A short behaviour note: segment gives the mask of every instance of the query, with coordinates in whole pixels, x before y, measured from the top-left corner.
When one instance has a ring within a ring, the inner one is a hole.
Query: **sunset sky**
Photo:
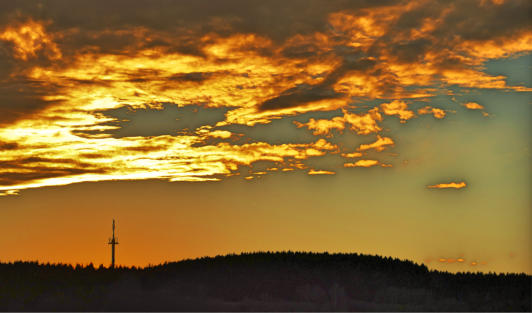
[[[342,0],[228,1],[27,1],[0,2],[0,261],[29,260],[48,262],[110,264],[111,219],[117,219],[117,264],[138,266],[220,254],[270,250],[356,252],[409,259],[443,271],[532,272],[531,138],[532,94],[532,5],[527,0],[401,1]]]

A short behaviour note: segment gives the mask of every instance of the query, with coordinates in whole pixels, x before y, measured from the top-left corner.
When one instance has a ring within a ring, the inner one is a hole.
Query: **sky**
[[[356,252],[408,259],[441,271],[532,272],[530,130],[532,79],[532,7],[529,1],[509,0],[316,1],[312,0],[270,1],[79,1],[55,0],[47,1],[3,1],[0,5],[0,263],[18,260],[109,265],[111,221],[117,219],[117,265],[138,266],[220,254],[260,251]]]

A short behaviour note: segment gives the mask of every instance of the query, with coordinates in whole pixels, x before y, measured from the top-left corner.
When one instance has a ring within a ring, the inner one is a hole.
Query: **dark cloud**
[[[110,52],[122,53],[124,47],[138,45],[139,35],[132,32],[112,32],[118,30],[131,30],[139,27],[162,32],[170,37],[159,36],[146,40],[145,44],[158,46],[177,47],[197,52],[198,36],[209,33],[216,33],[223,36],[235,33],[253,33],[265,36],[277,42],[281,42],[297,34],[310,34],[316,32],[326,32],[329,28],[327,18],[330,13],[344,11],[358,13],[361,9],[398,4],[406,4],[408,1],[380,1],[362,0],[356,1],[334,0],[325,1],[317,0],[272,0],[263,2],[244,0],[211,1],[207,0],[183,1],[161,0],[128,0],[77,2],[66,0],[52,0],[44,2],[26,1],[3,1],[0,5],[0,27],[30,17],[39,20],[50,21],[49,29],[54,32],[63,32],[62,45],[78,50],[80,46],[95,46]],[[390,29],[389,38],[393,40],[393,35],[409,30],[420,28],[425,18],[436,18],[451,9],[444,17],[443,23],[433,32],[439,39],[457,37],[475,40],[482,40],[507,35],[518,29],[525,29],[531,25],[531,6],[529,1],[523,0],[506,1],[503,5],[493,5],[487,0],[485,5],[480,5],[481,1],[440,1],[429,1],[403,14]],[[304,55],[315,48],[309,46],[287,48],[286,55]],[[74,34],[65,31],[78,29]]]
[[[388,47],[390,53],[397,58],[400,62],[409,63],[415,63],[420,61],[425,56],[428,51],[432,49],[433,41],[426,39],[418,39],[414,40],[389,46]]]
[[[50,60],[44,52],[25,62],[13,58],[12,43],[0,40],[0,124],[6,124],[35,113],[51,104],[41,97],[51,91],[38,82],[19,79],[12,76],[34,66],[65,66],[74,60],[73,56],[89,52],[120,54],[132,54],[142,49],[157,47],[170,51],[203,56],[201,37],[209,33],[218,39],[237,33],[253,33],[274,41],[273,49],[281,46],[280,55],[286,58],[303,59],[318,58],[333,54],[342,59],[341,65],[326,77],[326,81],[316,86],[303,85],[289,90],[259,105],[261,111],[302,105],[314,101],[341,97],[331,87],[350,71],[365,71],[369,74],[383,75],[375,70],[376,60],[384,53],[403,63],[417,64],[429,51],[441,54],[436,61],[438,68],[459,69],[469,66],[454,55],[441,53],[453,47],[460,40],[503,40],[531,28],[531,2],[524,0],[515,0],[496,5],[487,0],[482,6],[480,1],[427,1],[404,13],[387,28],[387,32],[379,38],[363,53],[359,50],[345,45],[349,40],[348,35],[340,32],[331,33],[331,26],[328,22],[329,14],[342,11],[351,14],[362,14],[363,9],[404,3],[408,1],[282,0],[260,1],[238,0],[216,1],[206,0],[184,1],[160,0],[128,0],[76,2],[68,0],[53,0],[42,2],[28,0],[0,1],[0,28],[30,19],[46,22],[46,30],[51,33],[63,56],[61,60]],[[317,42],[309,41],[284,46],[287,39],[297,34],[306,35],[316,32],[327,33],[336,44],[331,50],[325,50]],[[174,75],[170,81],[200,83],[216,77],[216,73],[195,72]],[[427,19],[439,21],[428,37],[408,39],[408,34],[420,28]],[[382,78],[379,87],[385,93],[392,95],[398,84],[391,76]],[[157,79],[157,73],[128,73],[131,83]],[[262,55],[275,55],[271,48],[257,48]],[[72,83],[83,84],[106,83],[96,80],[79,80]]]
[[[12,142],[6,142],[0,141],[0,151],[10,150],[14,150],[18,148],[20,146],[16,143]]]
[[[315,57],[320,54],[323,54],[321,47],[319,47],[318,43],[312,42],[307,42],[297,45],[291,45],[284,48],[281,53],[284,57],[291,58],[308,58]]]
[[[456,1],[439,0],[435,1],[428,1],[414,9],[403,13],[395,23],[389,27],[388,32],[376,41],[374,46],[370,51],[377,54],[379,50],[387,49],[402,62],[413,63],[422,58],[428,50],[438,52],[448,49],[453,49],[455,44],[463,40],[480,41],[509,39],[521,32],[529,30],[532,25],[532,3],[528,1],[517,0],[507,1],[499,5],[493,4],[490,0],[482,1],[474,1],[460,0]],[[420,28],[427,19],[433,20],[436,26],[429,34],[431,38],[416,39],[404,41],[405,35]],[[444,59],[442,63],[449,64]]]
[[[266,35],[279,41],[296,34],[325,30],[327,14],[344,9],[357,9],[385,5],[395,2],[388,0],[375,2],[370,0],[351,1],[339,0],[324,1],[318,0],[297,0],[285,1],[281,0],[259,1],[237,0],[215,1],[206,0],[184,1],[162,0],[126,0],[79,2],[74,3],[68,0],[53,0],[40,3],[29,0],[24,1],[3,1],[0,5],[0,20],[12,20],[26,15],[52,20],[56,29],[77,28],[85,30],[94,30],[124,28],[138,26],[148,27],[158,30],[181,29],[198,29],[201,33],[235,30]]]
[[[33,180],[42,179],[53,178],[90,173],[106,173],[102,169],[98,169],[88,170],[77,168],[60,168],[38,167],[34,167],[31,172],[23,171],[25,172],[4,172],[0,173],[0,186],[11,186],[22,183],[26,183]]]
[[[18,80],[8,80],[0,81],[0,125],[5,125],[20,119],[25,118],[41,111],[52,103],[41,98],[46,94],[46,89],[38,82],[25,79],[20,79]]]
[[[342,95],[329,88],[321,84],[317,86],[301,85],[283,92],[280,96],[270,99],[261,104],[260,109],[264,111],[286,108],[290,107],[303,106],[311,102],[327,99],[332,99],[340,97]]]
[[[0,186],[9,186],[21,183],[26,183],[33,180],[60,177],[90,173],[104,174],[107,170],[103,167],[96,168],[90,164],[84,163],[76,160],[66,159],[55,159],[36,157],[29,157],[16,160],[2,162],[1,167],[3,169],[9,169],[9,172],[4,171],[0,172]]]
[[[444,37],[449,38],[453,36],[458,36],[463,39],[470,40],[487,40],[499,37],[515,35],[516,31],[529,29],[532,24],[531,14],[532,4],[530,1],[522,0],[506,1],[500,5],[491,4],[491,1],[485,1],[486,5],[482,6],[476,1],[458,1],[454,4],[456,8],[445,17],[443,24],[433,32],[439,38]],[[441,1],[443,5],[447,1]]]
[[[168,78],[168,80],[180,82],[198,82],[196,83],[202,82],[216,75],[214,74],[216,73],[195,72],[190,72],[192,73],[188,73],[176,74]]]
[[[259,110],[264,111],[280,109],[306,105],[306,104],[317,101],[328,99],[337,99],[346,95],[336,92],[333,88],[334,84],[348,73],[352,71],[371,71],[378,62],[365,58],[361,53],[355,53],[353,49],[348,48],[341,51],[345,54],[342,65],[338,66],[335,70],[328,74],[322,82],[313,86],[303,84],[285,91],[277,97],[268,100],[264,102],[259,106]],[[348,52],[354,52],[349,56]]]

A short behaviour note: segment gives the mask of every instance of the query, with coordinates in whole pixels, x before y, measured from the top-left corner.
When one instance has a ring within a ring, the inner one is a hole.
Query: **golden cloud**
[[[382,121],[382,115],[378,112],[378,108],[374,108],[370,110],[365,114],[360,114],[350,113],[344,110],[344,117],[345,121],[351,124],[351,129],[357,132],[357,134],[366,135],[374,132],[378,132],[382,130],[378,125],[377,121]]]
[[[332,175],[336,174],[335,172],[331,171],[323,170],[319,170],[311,169],[308,171],[308,175]]]
[[[436,259],[441,263],[448,264],[455,264],[453,263],[465,265],[476,266],[480,264],[482,265],[486,265],[488,263],[485,261],[480,261],[480,262],[476,260],[471,261],[467,261],[466,259],[462,257],[454,258],[449,258],[444,257]],[[423,261],[426,263],[430,263],[432,260],[432,258],[428,258]]]
[[[414,112],[410,110],[408,110],[408,105],[403,101],[397,100],[395,100],[389,103],[382,103],[380,107],[386,115],[398,115],[402,123],[411,118],[414,117]]]
[[[354,152],[350,153],[342,153],[341,156],[347,158],[355,158],[363,156],[363,154],[359,152]]]
[[[429,106],[425,106],[425,107],[418,109],[418,114],[422,115],[427,114],[433,114],[434,117],[438,119],[442,119],[446,116],[446,112],[444,110],[437,108],[436,108]]]
[[[469,103],[465,103],[462,105],[468,109],[475,110],[484,109],[484,106],[481,105],[475,102],[467,102]]]
[[[0,157],[0,161],[7,166],[0,171],[0,193],[11,194],[18,190],[48,186],[66,185],[79,182],[117,180],[165,179],[172,181],[201,181],[218,180],[224,176],[232,175],[240,166],[248,166],[257,161],[269,161],[277,163],[279,168],[289,166],[290,160],[303,160],[321,155],[338,147],[322,139],[310,144],[289,144],[273,145],[263,142],[235,145],[224,142],[213,145],[204,145],[204,140],[209,137],[227,138],[232,133],[225,131],[202,129],[192,135],[113,138],[109,136],[81,137],[74,134],[74,130],[91,124],[90,113],[76,113],[81,115],[68,116],[60,125],[44,120],[24,120],[5,128],[0,129],[0,138],[11,138],[18,143],[16,149],[7,150]],[[28,158],[33,152],[35,147],[39,147],[39,158]],[[54,107],[49,111],[57,113]],[[43,112],[44,116],[51,112]]]
[[[208,136],[216,138],[219,138],[226,139],[231,137],[232,133],[228,131],[222,130],[216,130],[212,131],[207,131]]]
[[[357,149],[359,151],[363,151],[371,149],[375,149],[377,151],[382,151],[388,146],[393,146],[394,142],[391,138],[387,137],[382,137],[379,135],[377,135],[377,140],[374,142],[370,144],[364,144],[360,145]]]
[[[29,19],[24,23],[12,26],[7,26],[4,30],[0,32],[0,40],[11,42],[14,47],[14,53],[15,57],[24,60],[36,57],[39,50],[44,50],[49,58],[54,59],[58,59],[62,56],[60,51],[53,39],[45,30],[44,23]]]
[[[389,103],[382,103],[381,106],[382,111],[387,115],[397,115],[401,119],[401,123],[405,123],[405,122],[413,117],[414,117],[414,112],[408,110],[408,105],[403,101],[397,100],[395,100]]]
[[[528,30],[519,33],[507,38],[502,38],[492,39],[485,41],[465,41],[459,45],[459,49],[474,57],[476,57],[482,60],[489,59],[505,58],[517,53],[525,51],[532,51],[532,31]]]
[[[443,183],[432,185],[427,186],[427,188],[436,189],[450,189],[448,188],[455,189],[460,189],[466,187],[467,185],[466,183],[462,181],[463,182],[457,182]]]
[[[342,130],[345,128],[345,124],[348,123],[352,126],[349,128],[359,134],[364,135],[369,134],[374,132],[378,132],[382,130],[379,126],[377,122],[382,120],[382,117],[377,108],[373,108],[364,114],[351,113],[344,110],[344,117],[335,117],[329,120],[325,119],[316,120],[312,118],[306,123],[294,122],[298,128],[305,127],[311,130],[314,130],[313,135],[323,135],[330,136],[330,131],[333,129]]]
[[[376,160],[369,160],[361,159],[363,160],[359,160],[353,163],[344,163],[344,167],[371,167],[379,164],[380,162]]]
[[[308,123],[302,123],[295,121],[294,123],[298,128],[305,127],[310,130],[314,130],[312,135],[322,135],[331,136],[330,132],[333,128],[341,131],[345,128],[345,119],[342,117],[335,117],[330,120],[323,119],[317,120],[313,118],[309,119]]]
[[[281,171],[309,168],[302,162],[309,158],[338,152],[339,148],[323,139],[308,143],[271,144],[267,142],[255,142],[238,145],[225,142],[243,136],[220,128],[235,124],[251,126],[305,113],[342,110],[343,115],[325,119],[309,118],[307,123],[295,122],[296,127],[310,129],[315,136],[333,137],[333,130],[342,132],[348,129],[359,135],[378,134],[376,142],[362,145],[354,152],[341,154],[348,158],[363,157],[361,152],[373,149],[380,151],[394,144],[392,139],[380,135],[383,116],[398,116],[403,124],[416,115],[406,104],[417,98],[429,99],[433,96],[451,91],[448,86],[530,91],[526,86],[507,86],[505,76],[485,73],[482,66],[489,59],[508,57],[532,50],[532,32],[527,28],[518,28],[509,35],[502,32],[489,36],[457,36],[459,25],[448,25],[449,14],[460,14],[459,4],[438,4],[438,10],[428,9],[427,1],[412,1],[407,3],[323,12],[327,26],[298,33],[283,34],[282,41],[270,32],[240,28],[230,20],[218,19],[219,30],[201,31],[197,28],[162,30],[141,26],[132,29],[120,24],[92,30],[66,29],[59,22],[50,27],[51,23],[29,18],[24,23],[14,22],[0,29],[0,40],[7,44],[18,67],[1,79],[3,84],[15,86],[19,80],[26,81],[38,99],[45,104],[30,112],[22,105],[12,105],[1,113],[16,111],[16,118],[0,129],[0,143],[17,143],[1,150],[0,162],[7,165],[0,170],[0,192],[13,195],[18,190],[88,181],[139,179],[158,179],[195,181],[218,180],[258,161],[270,161]],[[120,120],[105,112],[116,109],[160,109],[168,103],[181,107],[200,104],[206,108],[226,108],[225,119],[182,134],[114,138],[111,133],[120,129]],[[377,99],[384,104],[356,114],[348,111],[360,102]],[[98,40],[106,36],[131,37],[131,42],[117,47]],[[427,105],[416,112],[440,119],[446,115],[444,110]],[[392,166],[375,160],[359,160],[354,163],[344,163],[345,167]],[[420,22],[414,27],[400,25],[402,14],[415,14]],[[465,182],[430,185],[428,188],[464,188]],[[463,105],[469,109],[484,109],[480,104],[470,102]],[[492,7],[485,0],[481,7],[489,11]],[[506,4],[498,0],[493,2],[501,6]],[[43,58],[59,61],[41,62]],[[309,174],[321,171],[310,169]]]

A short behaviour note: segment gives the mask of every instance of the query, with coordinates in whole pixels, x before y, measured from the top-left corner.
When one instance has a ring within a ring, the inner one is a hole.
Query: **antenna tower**
[[[115,245],[119,244],[118,243],[118,241],[116,237],[115,236],[115,221],[113,218],[112,229],[112,238],[110,238],[108,244],[111,245],[111,268],[114,268],[115,266]]]

